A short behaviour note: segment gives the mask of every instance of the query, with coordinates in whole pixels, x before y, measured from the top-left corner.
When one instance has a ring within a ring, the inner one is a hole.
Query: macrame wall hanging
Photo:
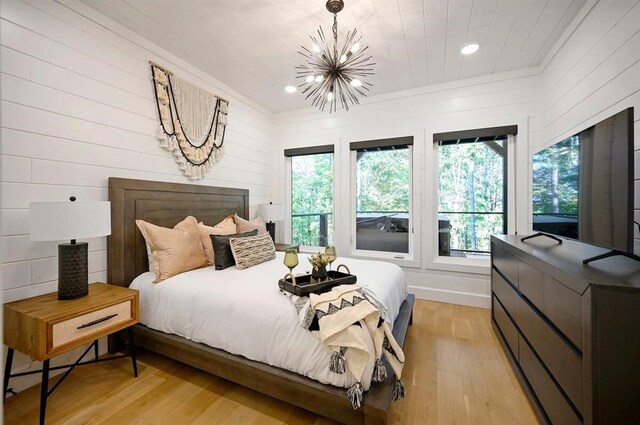
[[[150,61],[157,108],[160,122],[157,134],[161,146],[172,153],[179,167],[189,179],[194,180],[202,179],[215,163],[223,157],[223,147],[228,115],[228,101],[217,96],[213,95],[174,76],[173,73]]]

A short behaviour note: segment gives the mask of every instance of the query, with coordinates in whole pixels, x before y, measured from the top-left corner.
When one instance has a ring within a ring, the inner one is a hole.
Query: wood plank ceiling
[[[338,14],[339,40],[349,30],[357,26],[376,61],[372,95],[380,94],[539,65],[545,56],[587,0],[345,0],[345,9]],[[325,0],[80,0],[98,11],[192,64],[271,111],[278,112],[310,106],[301,93],[286,94],[283,87],[290,84],[298,85],[294,67],[303,61],[297,53],[301,45],[311,46],[309,36],[321,25],[330,33],[333,16],[325,10]],[[479,43],[480,51],[464,57],[459,51],[464,45],[472,42]]]

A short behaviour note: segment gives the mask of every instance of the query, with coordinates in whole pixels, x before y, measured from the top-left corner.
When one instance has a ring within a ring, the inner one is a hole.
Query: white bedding
[[[212,267],[201,268],[177,275],[158,284],[153,283],[153,273],[147,272],[137,277],[129,287],[140,290],[140,321],[150,328],[177,335],[254,360],[295,372],[321,382],[347,388],[354,384],[355,380],[348,374],[336,374],[329,371],[330,351],[321,345],[318,339],[310,332],[299,326],[295,309],[288,297],[280,292],[277,281],[289,270],[282,264],[284,253],[276,252],[276,259],[244,270],[237,270],[234,266],[224,270],[216,270]],[[396,265],[385,262],[351,259],[341,257],[332,265],[347,264],[352,274],[357,275],[357,284],[371,289],[387,307],[387,315],[392,324],[406,295],[406,283],[403,271]],[[293,273],[303,273],[311,269],[305,254],[299,254],[300,263]],[[374,359],[371,360],[362,383],[365,390],[369,388]]]

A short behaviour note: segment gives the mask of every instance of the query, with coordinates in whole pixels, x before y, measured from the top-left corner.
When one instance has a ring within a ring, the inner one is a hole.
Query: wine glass
[[[331,266],[332,262],[336,260],[337,257],[336,250],[335,246],[331,245],[325,248],[325,254],[328,258],[329,264],[329,268],[331,271]]]
[[[286,249],[285,254],[283,262],[284,265],[289,268],[291,275],[292,271],[299,263],[297,252],[295,249]]]

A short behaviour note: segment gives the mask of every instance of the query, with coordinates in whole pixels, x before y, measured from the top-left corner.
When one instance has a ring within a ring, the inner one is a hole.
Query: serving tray
[[[295,279],[296,283],[294,284],[290,275],[286,276],[278,281],[278,285],[280,289],[294,294],[300,296],[307,296],[311,293],[319,294],[326,292],[339,285],[350,284],[355,284],[358,278],[354,275],[333,270],[327,271],[327,279],[319,282],[312,278],[310,274],[296,276]]]

